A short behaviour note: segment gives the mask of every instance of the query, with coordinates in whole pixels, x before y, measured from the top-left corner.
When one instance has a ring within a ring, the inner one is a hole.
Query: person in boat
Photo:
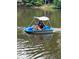
[[[38,21],[36,27],[37,30],[43,30],[41,29],[45,26],[43,22],[42,21]]]

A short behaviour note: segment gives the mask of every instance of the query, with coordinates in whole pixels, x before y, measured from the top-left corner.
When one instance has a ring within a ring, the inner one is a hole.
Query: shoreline
[[[19,7],[20,6],[21,7],[32,8],[43,10],[48,11],[52,11],[56,9],[62,9],[55,6],[56,5],[47,4],[46,5],[38,6],[29,6],[31,7],[22,5],[16,5]]]

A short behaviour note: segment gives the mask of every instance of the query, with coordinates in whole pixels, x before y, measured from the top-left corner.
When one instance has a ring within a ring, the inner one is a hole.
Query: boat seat
[[[49,30],[50,28],[50,27],[46,25],[42,28],[45,30]]]

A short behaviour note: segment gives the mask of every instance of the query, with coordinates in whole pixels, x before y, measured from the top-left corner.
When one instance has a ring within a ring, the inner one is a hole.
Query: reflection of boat
[[[46,21],[50,24],[49,18],[44,16],[42,17],[33,17],[37,20],[38,20],[39,23],[41,20],[42,24],[44,24],[44,26],[40,29],[38,29],[35,27],[37,24],[27,27],[24,28],[24,31],[27,33],[40,34],[49,34],[53,32],[53,27],[47,25],[43,23],[44,22]],[[32,20],[32,22],[33,22],[33,21]],[[37,23],[37,22],[36,21],[36,23]]]
[[[30,34],[32,35],[28,34],[28,37],[34,40],[41,40],[52,39],[54,34],[44,34],[40,35],[39,33],[39,35],[35,34],[37,35],[34,35]]]

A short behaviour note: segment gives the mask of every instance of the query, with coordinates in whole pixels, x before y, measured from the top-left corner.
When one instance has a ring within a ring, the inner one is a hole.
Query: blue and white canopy
[[[50,19],[48,17],[44,16],[40,17],[33,17],[36,19],[43,21],[48,21]]]

